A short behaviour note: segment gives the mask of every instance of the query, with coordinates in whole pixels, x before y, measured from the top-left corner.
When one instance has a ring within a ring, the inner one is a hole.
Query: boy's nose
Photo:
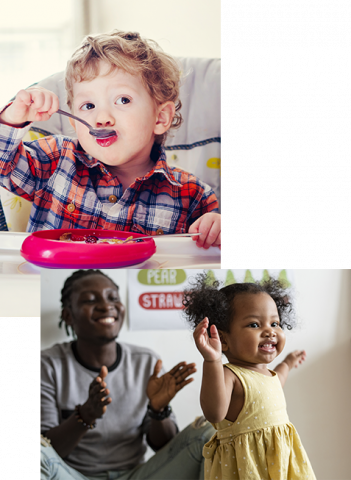
[[[113,126],[115,122],[113,116],[111,115],[106,111],[102,112],[99,112],[96,119],[96,125],[99,127]]]

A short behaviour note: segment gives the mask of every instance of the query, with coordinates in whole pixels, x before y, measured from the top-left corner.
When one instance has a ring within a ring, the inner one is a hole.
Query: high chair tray
[[[117,239],[124,240],[131,236],[136,239],[143,238],[144,235],[132,232],[123,232],[108,230],[76,229],[56,229],[54,230],[46,230],[32,233],[24,241],[21,248],[21,255],[29,262],[41,267],[51,268],[122,268],[142,263],[151,257],[156,251],[156,245],[153,239],[148,239],[138,243],[114,244],[92,243],[84,243],[84,241],[64,241],[59,238],[65,233],[71,233],[77,237],[82,236],[93,236],[100,240],[106,239]]]

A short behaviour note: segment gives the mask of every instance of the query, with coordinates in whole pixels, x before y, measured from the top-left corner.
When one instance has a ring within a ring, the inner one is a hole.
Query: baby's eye
[[[273,322],[271,326],[276,327],[280,327],[280,326],[279,322]]]
[[[251,328],[258,328],[259,327],[258,323],[254,322],[255,323],[252,323],[248,326]]]
[[[127,97],[121,97],[117,99],[116,102],[117,105],[125,105],[129,103],[130,103],[131,100]]]
[[[90,110],[95,108],[95,105],[91,103],[87,103],[85,104],[80,107],[82,111],[83,110]]]

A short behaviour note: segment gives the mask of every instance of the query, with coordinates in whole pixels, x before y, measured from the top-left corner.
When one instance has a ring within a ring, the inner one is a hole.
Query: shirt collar
[[[153,169],[144,176],[139,179],[142,180],[147,180],[155,174],[161,174],[173,185],[180,187],[183,185],[177,181],[172,171],[168,165],[166,159],[166,155],[165,151],[164,146],[158,144],[158,158],[155,164]],[[153,149],[157,151],[156,144]]]
[[[138,179],[143,181],[148,179],[155,174],[161,174],[173,185],[180,187],[183,185],[178,182],[174,176],[172,171],[168,165],[166,159],[166,153],[163,145],[158,145],[158,150],[154,144],[153,151],[157,159],[155,163],[154,168],[144,176]],[[91,168],[95,167],[99,167],[103,173],[107,175],[111,175],[102,162],[88,154],[84,151],[78,141],[76,139],[76,149],[73,153],[86,167]]]

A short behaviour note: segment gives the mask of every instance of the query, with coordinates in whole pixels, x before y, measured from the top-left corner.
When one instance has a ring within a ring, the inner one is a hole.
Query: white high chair
[[[220,202],[220,88],[220,59],[178,58],[182,68],[183,79],[180,91],[180,97],[182,104],[181,112],[184,120],[182,126],[167,137],[165,147],[169,164],[183,169],[194,174],[207,184],[211,186]],[[11,193],[0,187],[0,196],[8,227],[10,231],[25,231],[31,208],[31,203]],[[75,132],[71,126],[67,117],[55,114],[46,122],[33,122],[32,126],[24,140],[29,141],[52,134],[75,137]],[[37,83],[56,93],[59,97],[61,109],[69,111],[66,101],[66,94],[64,86],[64,72],[59,72]]]

